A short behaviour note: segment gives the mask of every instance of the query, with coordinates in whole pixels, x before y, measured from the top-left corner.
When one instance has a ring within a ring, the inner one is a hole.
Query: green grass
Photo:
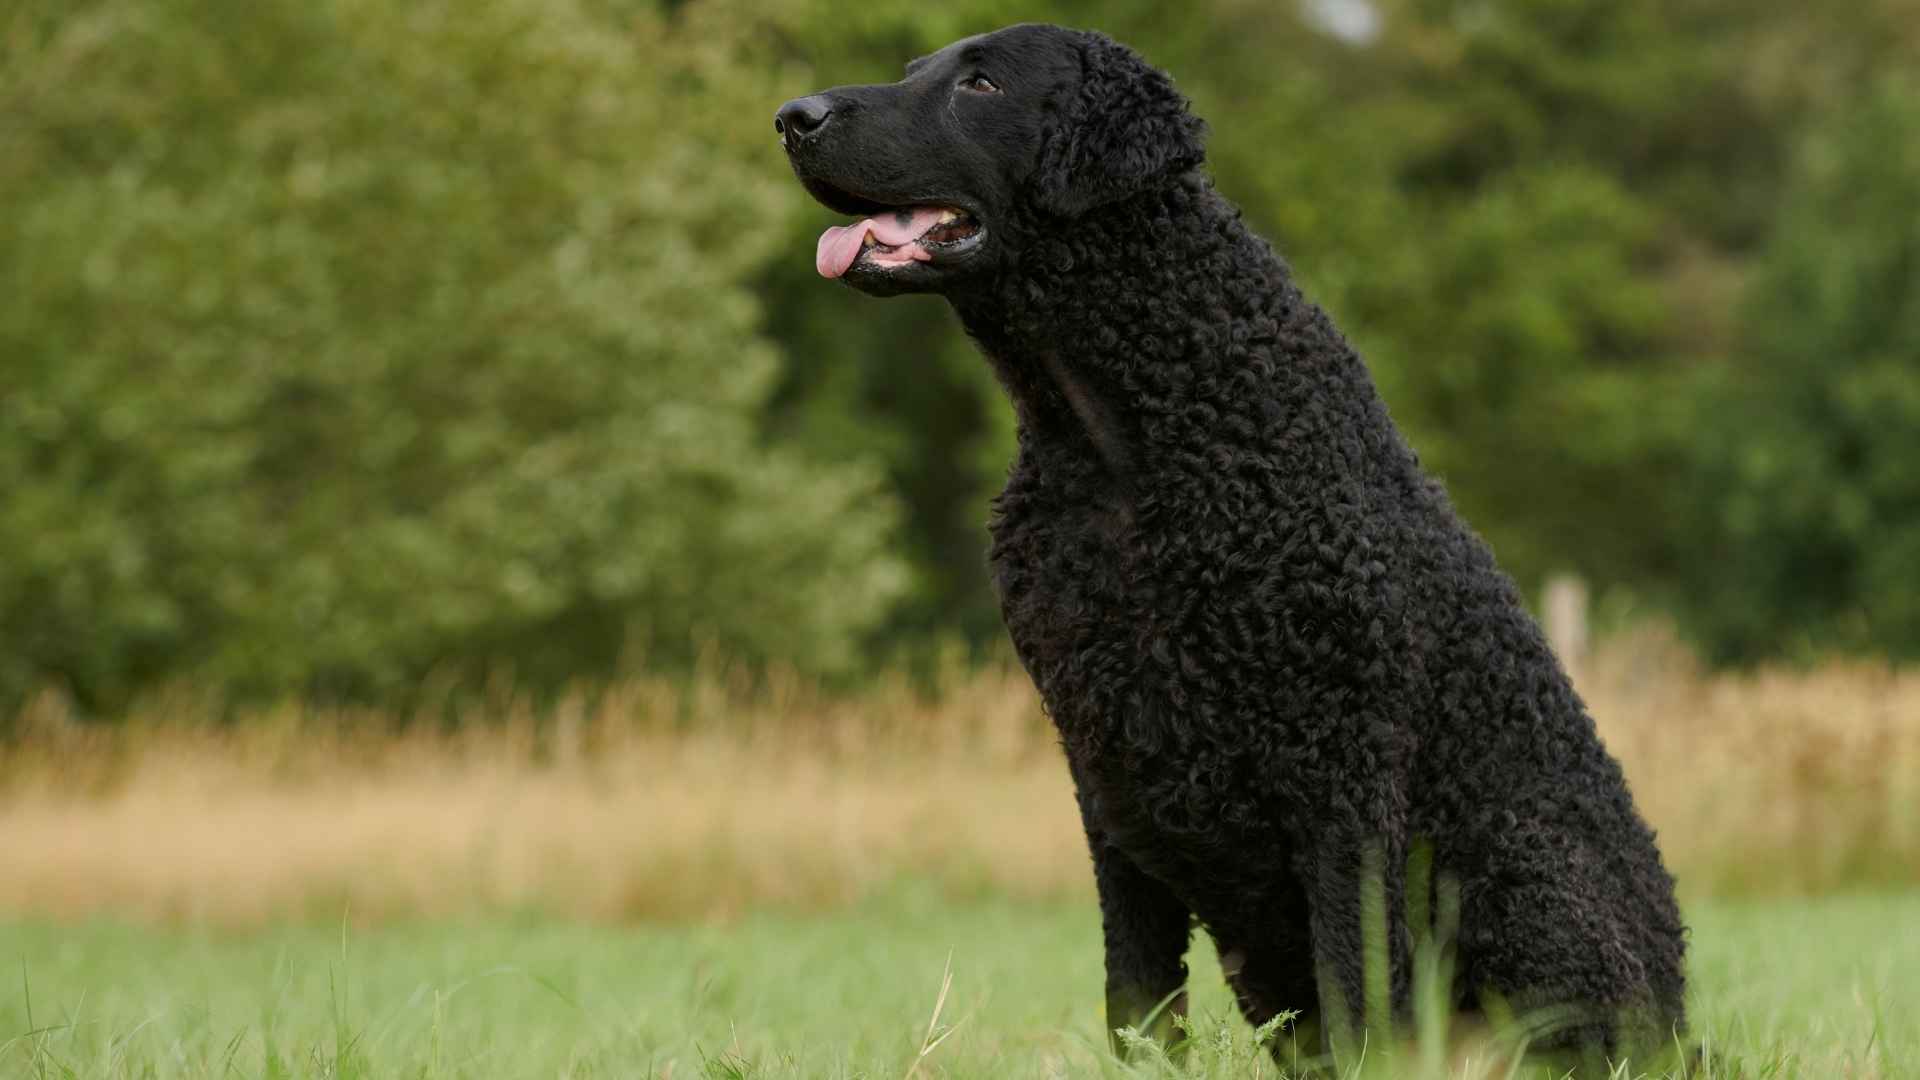
[[[1032,906],[987,899],[958,904],[905,888],[859,908],[824,917],[758,915],[722,926],[607,928],[529,919],[389,925],[365,930],[309,925],[249,931],[157,930],[106,923],[0,925],[0,960],[11,988],[0,989],[0,1077],[614,1077],[909,1076],[923,1047],[952,1029],[919,1063],[918,1076],[1002,1077],[1123,1074],[1105,1054],[1097,916],[1090,905]],[[1920,894],[1698,905],[1692,909],[1695,1026],[1708,1039],[1714,1076],[1920,1077]],[[1197,1073],[1250,1076],[1259,1059],[1231,1009],[1209,946],[1196,938],[1192,984],[1201,1045],[1184,1064]],[[929,1033],[950,957],[952,986]]]

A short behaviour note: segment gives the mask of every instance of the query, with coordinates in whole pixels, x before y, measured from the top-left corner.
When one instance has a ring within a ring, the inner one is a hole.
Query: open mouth
[[[839,278],[858,264],[888,271],[954,254],[976,245],[983,231],[978,221],[963,209],[939,206],[920,206],[886,210],[850,225],[830,227],[818,240],[815,266],[823,278]]]

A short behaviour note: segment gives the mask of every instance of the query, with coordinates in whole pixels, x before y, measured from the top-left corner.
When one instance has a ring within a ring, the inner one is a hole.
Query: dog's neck
[[[1308,404],[1348,415],[1316,418],[1343,426],[1387,424],[1364,368],[1321,310],[1304,299],[1280,258],[1241,222],[1239,211],[1195,172],[1173,186],[1091,211],[1075,221],[1023,222],[1020,262],[983,289],[950,297],[965,326],[990,359],[1015,408],[1022,445],[1030,451],[1076,456],[1124,483],[1142,469],[1192,466],[1177,458],[1257,442]]]

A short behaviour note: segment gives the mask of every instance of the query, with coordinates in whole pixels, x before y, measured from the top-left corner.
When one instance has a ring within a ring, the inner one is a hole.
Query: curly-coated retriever
[[[1407,1009],[1414,943],[1457,893],[1457,1004],[1560,1012],[1559,1041],[1614,1046],[1631,1026],[1671,1037],[1683,1024],[1683,931],[1670,879],[1615,763],[1516,590],[1394,428],[1360,358],[1202,171],[1204,126],[1164,74],[1101,34],[1025,24],[963,40],[908,64],[899,83],[835,88],[784,104],[775,122],[796,173],[818,202],[861,220],[820,237],[816,269],[872,295],[933,291],[946,296],[996,371],[1018,416],[1018,455],[993,516],[990,560],[1010,635],[1060,733],[1078,793],[1103,914],[1110,1024],[1141,1023],[1166,999],[1181,1007],[1190,927],[1197,921],[1213,936],[1244,1014],[1257,1024],[1288,1008],[1331,1028],[1385,1006]],[[1376,938],[1365,931],[1368,887],[1386,913]]]

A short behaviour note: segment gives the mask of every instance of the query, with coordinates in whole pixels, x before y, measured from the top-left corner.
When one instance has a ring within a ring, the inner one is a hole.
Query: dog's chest
[[[1009,634],[1060,732],[1081,790],[1097,799],[1108,840],[1129,853],[1144,869],[1171,884],[1194,882],[1205,846],[1231,834],[1244,851],[1284,844],[1266,805],[1245,795],[1285,746],[1281,739],[1249,739],[1247,732],[1266,725],[1277,704],[1266,695],[1268,654],[1255,637],[1279,615],[1268,609],[1256,576],[1235,575],[1233,553],[1193,544],[1192,531],[1206,532],[1206,522],[1140,512],[1097,472],[1022,456],[995,508],[991,562]],[[1211,880],[1232,871],[1216,866],[1204,874]]]
[[[1140,618],[1150,611],[1154,576],[1140,553],[1130,510],[1124,498],[1092,476],[1047,474],[1023,456],[1010,475],[1008,486],[996,502],[991,525],[990,562],[1006,625],[1015,647],[1058,720],[1064,697],[1098,681],[1107,664],[1124,665],[1142,629]]]
[[[1209,621],[1222,597],[1196,584],[1203,570],[1169,538],[1142,528],[1129,511],[1097,488],[1030,490],[1017,467],[993,523],[992,563],[1010,636],[1062,735],[1080,789],[1093,800],[1105,837],[1149,873],[1181,889],[1193,904],[1213,888],[1235,893],[1233,866],[1202,867],[1210,845],[1230,836],[1240,850],[1279,850],[1285,841],[1259,803],[1246,797],[1261,753],[1227,717],[1240,719],[1249,704],[1235,699],[1240,686],[1219,677],[1216,656],[1200,662],[1182,647],[1182,619]],[[1209,919],[1229,917],[1208,908]]]

